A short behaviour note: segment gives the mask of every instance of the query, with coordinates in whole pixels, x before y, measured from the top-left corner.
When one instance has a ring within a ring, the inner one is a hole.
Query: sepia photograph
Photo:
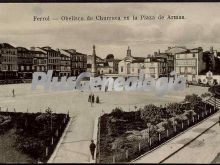
[[[0,3],[0,10],[0,163],[112,163],[139,163],[212,164],[220,164],[220,38],[220,3],[163,3],[97,3]]]

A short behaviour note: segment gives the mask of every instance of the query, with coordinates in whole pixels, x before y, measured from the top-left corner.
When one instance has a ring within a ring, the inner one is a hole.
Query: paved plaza
[[[99,96],[100,100],[100,104],[95,104],[92,106],[88,101],[88,97],[90,93],[86,92],[76,91],[47,92],[40,88],[34,91],[31,91],[31,84],[15,84],[11,85],[0,85],[0,105],[2,110],[15,111],[13,110],[24,112],[35,112],[44,111],[47,107],[51,107],[54,112],[59,113],[66,113],[69,111],[70,115],[73,119],[71,124],[63,141],[59,148],[57,153],[53,161],[55,163],[64,163],[89,162],[90,156],[89,147],[90,141],[93,135],[93,130],[95,118],[100,115],[103,111],[107,113],[111,112],[113,108],[118,107],[122,107],[126,111],[130,111],[135,110],[135,106],[140,107],[152,103],[158,105],[163,105],[172,102],[178,102],[184,99],[185,95],[195,93],[199,95],[203,93],[207,92],[208,88],[202,87],[191,86],[183,91],[174,91],[162,97],[157,97],[154,93],[150,92],[100,92],[94,93],[95,97]],[[16,97],[12,97],[12,92],[14,88]]]

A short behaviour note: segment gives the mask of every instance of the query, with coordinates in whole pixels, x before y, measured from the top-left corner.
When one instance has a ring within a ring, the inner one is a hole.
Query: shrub
[[[200,98],[197,94],[193,94],[191,95],[186,95],[184,101],[191,103],[201,102],[202,101],[201,96]]]
[[[120,118],[123,112],[122,108],[118,107],[116,107],[116,108],[112,110],[111,115],[116,118]]]
[[[169,116],[175,116],[179,114],[182,114],[183,112],[182,108],[181,110],[181,105],[178,103],[172,103],[168,104],[168,106],[166,108],[167,113],[168,111]]]
[[[211,97],[211,93],[205,92],[207,93],[203,93],[201,96],[202,98]]]
[[[163,115],[164,117],[164,112],[159,108],[156,106],[152,104],[148,104],[150,105],[147,105],[142,109],[140,111],[141,118],[144,122],[146,125],[147,123],[158,124],[160,122],[161,122]]]

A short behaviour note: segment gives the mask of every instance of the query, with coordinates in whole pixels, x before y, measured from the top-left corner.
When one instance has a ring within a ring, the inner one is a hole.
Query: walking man
[[[94,93],[92,96],[92,103],[94,103],[95,99]]]
[[[94,140],[91,140],[90,149],[90,150],[92,157],[93,161],[94,159],[94,154],[96,146],[94,143]]]
[[[15,93],[13,88],[12,93],[13,97],[15,97]]]
[[[91,102],[91,95],[90,93],[88,100],[88,102]]]

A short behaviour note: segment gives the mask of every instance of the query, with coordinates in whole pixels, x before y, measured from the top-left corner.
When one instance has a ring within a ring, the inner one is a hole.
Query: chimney
[[[30,46],[30,50],[34,51],[35,49],[36,48],[32,46],[31,48]]]
[[[158,49],[158,54],[160,54],[160,49]]]

